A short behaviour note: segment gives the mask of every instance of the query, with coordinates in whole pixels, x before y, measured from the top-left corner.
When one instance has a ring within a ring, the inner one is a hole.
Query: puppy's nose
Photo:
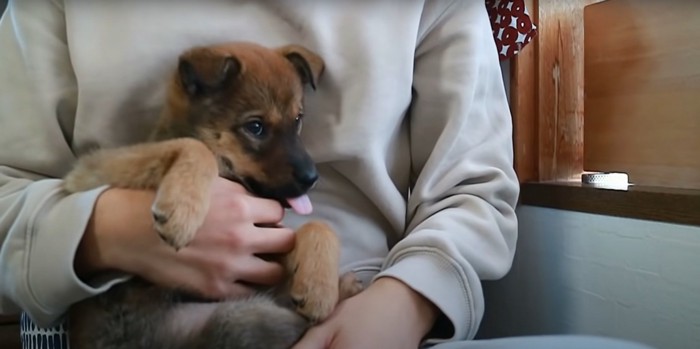
[[[302,171],[296,170],[294,172],[294,177],[297,183],[307,188],[311,187],[315,184],[319,177],[318,173],[315,169],[311,168],[312,169],[300,170]]]

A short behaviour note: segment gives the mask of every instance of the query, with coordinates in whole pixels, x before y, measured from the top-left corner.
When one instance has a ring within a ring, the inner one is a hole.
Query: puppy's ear
[[[290,61],[296,69],[301,79],[303,84],[309,84],[315,91],[319,79],[325,68],[324,62],[320,56],[300,45],[287,45],[277,49],[277,51]]]
[[[227,83],[237,76],[241,71],[241,63],[237,58],[231,55],[226,55],[204,48],[190,50],[179,57],[178,69],[179,79],[184,91],[190,96],[199,96],[209,94],[224,88]]]

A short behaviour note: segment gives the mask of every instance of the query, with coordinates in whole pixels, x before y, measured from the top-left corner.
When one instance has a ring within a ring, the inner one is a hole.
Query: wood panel
[[[511,60],[510,75],[510,104],[513,117],[514,139],[514,151],[515,155],[514,162],[516,171],[521,182],[539,181],[539,176],[538,119],[537,102],[537,65],[536,54],[539,37],[535,36],[532,42],[526,46]],[[526,6],[534,22],[538,24],[537,9],[533,0],[525,0]]]
[[[610,0],[586,8],[584,13],[585,29],[585,87],[584,168],[593,171],[609,171],[616,170],[628,172],[632,182],[644,185],[700,189],[700,4],[692,1]]]
[[[539,80],[538,84],[539,141],[540,157],[539,162],[540,180],[566,180],[579,177],[583,170],[583,92],[584,74],[582,61],[583,55],[583,2],[577,1],[540,0],[538,11],[540,25],[543,29],[540,33],[538,69]]]
[[[598,0],[573,0],[569,1],[547,0],[530,0],[526,5],[538,28],[539,35],[512,60],[511,79],[511,105],[514,121],[515,165],[521,182],[578,179],[583,170],[584,130],[583,119],[584,97],[583,8]]]

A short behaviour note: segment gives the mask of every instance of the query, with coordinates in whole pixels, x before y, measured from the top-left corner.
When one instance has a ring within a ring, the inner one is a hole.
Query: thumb
[[[304,335],[291,349],[325,349],[329,348],[330,338],[331,337],[329,333],[328,328],[324,327],[311,327]]]

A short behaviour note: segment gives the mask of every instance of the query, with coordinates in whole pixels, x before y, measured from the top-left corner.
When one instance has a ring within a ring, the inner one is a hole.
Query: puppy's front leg
[[[155,229],[165,240],[176,248],[181,248],[191,241],[195,233],[203,222],[209,207],[208,197],[211,183],[218,174],[217,162],[211,152],[202,142],[188,138],[180,138],[158,142],[140,144],[126,147],[99,150],[80,158],[74,169],[64,178],[63,187],[70,192],[84,191],[104,185],[122,188],[141,189],[156,189],[157,193],[152,208]]]
[[[196,232],[203,223],[209,208],[209,197],[211,184],[218,174],[217,164],[213,155],[205,145],[197,140],[184,138],[170,141],[176,154],[170,168],[165,174],[158,188],[157,194],[152,207],[155,228],[163,239],[177,249],[184,247],[193,239]]]
[[[331,314],[339,300],[339,268],[340,244],[336,235],[328,225],[319,221],[311,221],[302,226],[296,233],[296,241],[294,250],[287,256],[286,265],[291,274],[290,289],[290,295],[298,313],[304,316],[314,323],[324,320]]]

